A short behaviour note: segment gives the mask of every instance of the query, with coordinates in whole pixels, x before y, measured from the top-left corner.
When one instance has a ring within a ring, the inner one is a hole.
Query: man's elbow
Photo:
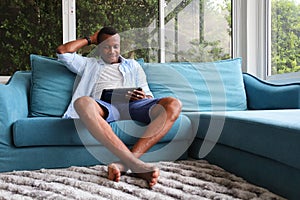
[[[58,54],[62,54],[66,53],[66,49],[65,49],[64,45],[60,45],[56,50],[56,51]]]

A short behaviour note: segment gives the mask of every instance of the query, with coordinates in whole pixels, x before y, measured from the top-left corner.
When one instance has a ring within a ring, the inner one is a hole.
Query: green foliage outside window
[[[61,4],[61,0],[41,1],[25,0],[11,0],[7,1],[1,0],[0,13],[1,20],[0,25],[0,58],[1,62],[0,67],[0,75],[10,75],[17,70],[25,70],[29,69],[29,55],[33,53],[54,56],[56,47],[61,40],[62,42]]]
[[[272,59],[271,61],[272,71],[272,75],[292,72],[296,72],[300,71],[300,10],[300,6],[293,0],[272,0],[272,22],[271,55]]]

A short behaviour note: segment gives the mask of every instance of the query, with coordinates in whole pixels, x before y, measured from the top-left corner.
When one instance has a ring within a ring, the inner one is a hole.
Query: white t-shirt
[[[102,92],[103,89],[107,89],[120,88],[124,87],[123,84],[124,81],[123,78],[122,74],[119,69],[120,64],[118,63],[116,64],[106,64],[104,68],[101,72],[99,77],[96,81],[92,91],[91,97],[95,98],[96,99],[100,99]]]

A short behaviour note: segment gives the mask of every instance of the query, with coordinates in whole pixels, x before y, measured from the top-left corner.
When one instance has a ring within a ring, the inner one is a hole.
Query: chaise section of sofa
[[[299,101],[300,93],[300,83],[284,85],[274,85],[260,80],[253,76],[248,74],[243,75],[247,97],[248,110],[244,111],[215,112],[197,113],[185,113],[191,120],[193,125],[193,129],[197,131],[195,139],[189,150],[190,157],[199,159],[204,158],[213,163],[217,164],[255,184],[265,187],[272,191],[290,199],[298,199],[300,195],[299,189],[300,181],[300,107]]]
[[[299,143],[300,139],[300,109],[288,109],[284,110],[263,110],[235,111],[223,113],[187,113],[192,122],[197,120],[200,122],[192,125],[197,131],[197,135],[189,150],[190,156],[199,159],[204,158],[211,162],[219,165],[227,170],[236,174],[255,184],[265,187],[274,192],[291,199],[299,196],[298,187],[300,183],[300,147]],[[208,135],[213,133],[215,134],[219,133],[217,140]],[[208,146],[212,146],[211,151],[207,151]]]

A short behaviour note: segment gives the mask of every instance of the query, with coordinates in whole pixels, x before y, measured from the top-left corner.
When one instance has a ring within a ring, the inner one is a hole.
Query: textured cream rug
[[[62,199],[118,199],[122,200],[147,199],[159,200],[176,199],[188,200],[211,199],[261,199],[266,200],[270,199],[274,200],[282,198],[272,193],[267,190],[248,183],[242,179],[202,160],[195,161],[187,160],[188,161],[165,162],[160,162],[155,164],[161,169],[161,175],[158,183],[152,189],[148,189],[145,181],[125,174],[118,183],[110,181],[106,178],[107,174],[107,167],[102,165],[87,167],[73,167],[62,169],[44,169],[33,171],[18,171],[0,174],[0,199]]]

